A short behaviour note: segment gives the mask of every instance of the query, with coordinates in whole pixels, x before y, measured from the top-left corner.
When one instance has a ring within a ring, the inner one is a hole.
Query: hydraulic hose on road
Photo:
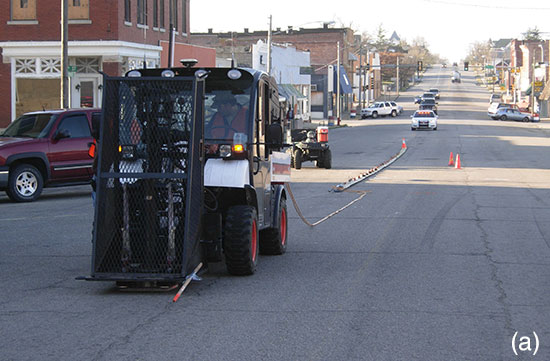
[[[333,186],[329,191],[338,192],[351,192],[359,194],[360,196],[346,205],[313,223],[310,222],[304,217],[294,196],[291,188],[290,183],[285,184],[296,211],[303,222],[309,226],[312,227],[316,226],[344,210],[360,200],[371,191],[352,191],[348,189],[358,183],[378,173],[390,165],[402,156],[407,150],[407,146],[403,137],[401,150],[387,161],[382,163],[377,166],[370,169],[353,178],[349,178],[347,182],[338,184],[337,186]]]

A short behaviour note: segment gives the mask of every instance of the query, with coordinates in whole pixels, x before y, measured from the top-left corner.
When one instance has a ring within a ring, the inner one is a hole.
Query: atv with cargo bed
[[[295,129],[291,131],[291,136],[293,145],[291,159],[291,166],[297,169],[301,169],[303,161],[316,161],[316,167],[330,169],[332,166],[332,157],[328,142],[328,127],[321,126],[314,130],[310,129]]]

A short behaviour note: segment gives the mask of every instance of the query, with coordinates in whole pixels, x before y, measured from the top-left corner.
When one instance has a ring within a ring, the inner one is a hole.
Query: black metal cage
[[[159,77],[115,78],[104,76],[103,107],[98,150],[97,191],[93,239],[92,272],[91,280],[181,280],[200,262],[201,248],[199,243],[203,185],[203,169],[201,147],[204,130],[204,81],[193,77],[163,78]]]

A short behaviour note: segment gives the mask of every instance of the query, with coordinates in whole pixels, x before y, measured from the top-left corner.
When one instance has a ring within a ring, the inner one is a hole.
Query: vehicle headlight
[[[118,149],[121,154],[121,156],[123,159],[132,160],[135,158],[136,154],[136,149],[134,145],[119,145],[119,147]]]
[[[232,153],[231,150],[231,145],[221,145],[219,149],[219,151],[220,157],[225,158],[230,157]]]

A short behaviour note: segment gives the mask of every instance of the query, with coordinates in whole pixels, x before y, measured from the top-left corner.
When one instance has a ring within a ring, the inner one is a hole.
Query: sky
[[[323,22],[335,21],[335,26],[343,25],[351,28],[358,33],[367,32],[374,35],[381,24],[388,39],[395,30],[399,36],[410,43],[415,37],[423,37],[427,42],[432,53],[438,54],[452,62],[458,62],[468,55],[470,44],[477,41],[496,40],[503,38],[520,38],[530,28],[538,27],[544,39],[550,39],[550,0],[386,0],[382,1],[362,0],[342,0],[338,1],[318,0],[278,0],[274,1],[256,0],[191,0],[190,17],[191,32],[206,32],[210,27],[215,32],[243,32],[245,27],[251,30],[267,30],[269,26],[269,16],[272,15],[272,27],[286,29],[288,26],[310,28],[322,27]]]

